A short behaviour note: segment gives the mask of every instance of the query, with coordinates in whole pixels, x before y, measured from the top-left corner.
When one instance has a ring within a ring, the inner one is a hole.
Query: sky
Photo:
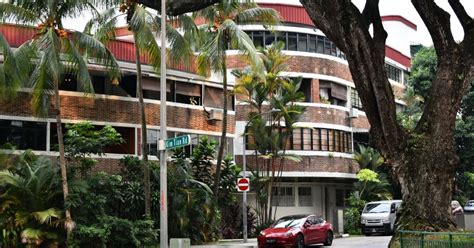
[[[431,38],[425,25],[413,6],[410,0],[380,0],[380,9],[381,15],[400,15],[413,22],[418,26],[417,37],[414,37],[413,41],[428,46],[432,45]],[[451,14],[451,23],[453,35],[456,40],[462,40],[464,33],[460,24],[449,5],[448,0],[434,0],[438,5]],[[67,21],[65,25],[68,29],[82,30],[90,16],[83,16],[85,17]],[[463,5],[470,16],[474,18],[474,0],[460,0]],[[299,0],[257,0],[257,2],[267,2],[276,3],[278,2],[290,4],[299,4]],[[363,8],[366,0],[352,0],[359,8]]]
[[[432,45],[432,41],[428,31],[421,18],[413,6],[410,0],[380,0],[380,9],[381,15],[400,15],[411,21],[417,25],[417,36],[414,40],[419,42],[422,44],[427,46]],[[463,39],[464,33],[460,23],[459,22],[450,6],[449,5],[448,0],[434,0],[438,5],[446,11],[451,14],[451,25],[452,31],[454,38],[458,41]],[[463,5],[470,16],[474,18],[474,0],[460,0]],[[352,0],[359,8],[363,8],[366,0]]]

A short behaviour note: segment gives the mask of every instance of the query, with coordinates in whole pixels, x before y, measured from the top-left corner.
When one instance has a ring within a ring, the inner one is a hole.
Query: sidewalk
[[[193,245],[190,247],[197,248],[247,248],[257,248],[257,239],[255,238],[253,239],[248,239],[247,243],[243,243],[242,239],[222,240],[216,243],[201,245]]]

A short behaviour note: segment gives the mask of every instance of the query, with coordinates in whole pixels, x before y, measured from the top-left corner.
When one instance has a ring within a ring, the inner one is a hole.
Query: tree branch
[[[452,35],[450,24],[450,15],[436,4],[433,0],[412,0],[412,3],[416,9],[423,21],[427,27],[430,34],[432,38],[434,46],[438,54],[446,54],[449,50],[454,48],[456,44]]]
[[[175,16],[190,12],[196,11],[202,9],[218,2],[220,0],[178,0],[180,1],[172,0],[167,0],[167,14]],[[161,0],[137,0],[137,2],[155,10],[161,11]]]
[[[397,122],[396,116],[394,96],[384,68],[385,46],[386,33],[383,28],[378,6],[379,0],[368,0],[362,14],[351,1],[343,0],[334,0],[329,3],[323,0],[300,0],[314,23],[318,28],[346,54],[354,83],[361,99],[371,127],[371,136],[376,137],[377,145],[382,151],[386,157],[394,157],[403,145],[405,136],[404,132]],[[370,35],[369,28],[370,24],[374,24],[374,37]]]
[[[387,37],[387,33],[384,28],[382,22],[379,10],[379,0],[367,0],[364,8],[362,14],[366,22],[366,29],[369,29],[371,23],[373,24],[374,30],[373,28],[374,34],[374,41],[377,48],[382,55],[384,55],[385,46],[385,42]]]
[[[469,30],[474,28],[474,23],[473,18],[470,17],[466,11],[464,7],[460,2],[459,0],[447,0],[454,11],[460,22],[465,32],[467,33],[468,31]]]

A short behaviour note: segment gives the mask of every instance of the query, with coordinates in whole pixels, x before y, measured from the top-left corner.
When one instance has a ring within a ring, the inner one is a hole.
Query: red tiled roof
[[[14,47],[18,47],[28,40],[32,39],[36,32],[36,28],[9,24],[0,24],[0,32],[4,35],[10,46]],[[113,40],[108,42],[107,46],[114,55],[117,60],[122,61],[130,62],[135,63],[135,48],[132,42],[117,40]],[[191,62],[191,66],[186,66],[182,63],[176,64],[172,64],[168,63],[168,66],[172,69],[194,73],[196,72],[195,64]],[[142,63],[147,64],[148,60],[147,56],[142,56],[141,59]]]

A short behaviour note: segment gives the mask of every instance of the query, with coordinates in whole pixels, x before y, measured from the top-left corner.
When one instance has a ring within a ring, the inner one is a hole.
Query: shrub
[[[347,199],[349,207],[344,211],[344,222],[345,222],[344,226],[345,232],[355,235],[360,235],[361,233],[361,223],[360,225],[362,211],[366,203],[366,201],[360,199],[355,193],[351,193],[350,197]]]

